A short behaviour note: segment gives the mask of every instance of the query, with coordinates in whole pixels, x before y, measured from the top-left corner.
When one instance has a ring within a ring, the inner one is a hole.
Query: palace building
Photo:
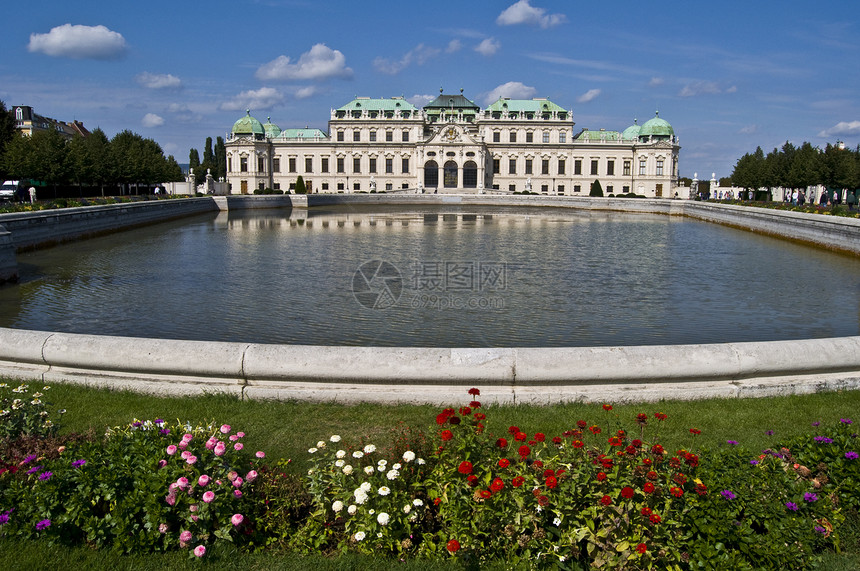
[[[332,111],[327,132],[311,128],[282,130],[268,118],[265,124],[248,114],[235,122],[227,140],[227,179],[231,194],[246,194],[265,189],[293,190],[300,175],[309,192],[334,193],[374,192],[461,193],[495,193],[530,192],[548,195],[588,196],[594,183],[599,181],[604,195],[628,194],[672,198],[678,183],[678,161],[680,146],[671,125],[658,116],[620,131],[576,129],[572,113],[543,97],[528,100],[501,98],[484,109],[460,94],[448,95],[441,92],[438,98],[419,109],[401,97],[378,99],[359,97]]]

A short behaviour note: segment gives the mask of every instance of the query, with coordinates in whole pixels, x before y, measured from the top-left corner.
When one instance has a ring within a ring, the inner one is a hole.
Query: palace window
[[[511,131],[510,136],[510,142],[513,143],[517,142],[517,135],[516,131]]]
[[[608,194],[612,194],[614,192],[614,188],[612,185],[608,185],[606,188]]]
[[[240,160],[240,172],[248,172],[248,161],[246,157],[241,157]]]
[[[265,158],[261,157],[258,157],[258,163],[257,168],[258,172],[266,172],[265,166],[266,166]]]
[[[359,173],[361,172],[360,163],[360,158],[354,158],[353,161],[353,172],[355,173]]]
[[[273,172],[278,173],[280,172],[280,159],[278,158],[273,158],[273,164],[272,168]]]
[[[581,192],[581,185],[575,185],[574,188],[574,192],[578,193]]]
[[[646,173],[646,159],[640,159],[639,168],[639,175],[645,175]]]
[[[340,182],[338,183],[337,184],[337,190],[342,192],[345,189],[344,184],[345,183]]]
[[[656,172],[657,176],[662,176],[663,174],[663,167],[664,163],[662,159],[656,161]]]
[[[356,142],[360,141],[360,131],[356,130],[354,130],[353,133],[353,141]]]
[[[607,163],[607,175],[610,176],[614,176],[614,160],[608,160]]]
[[[393,190],[393,183],[391,183],[389,182],[385,184],[385,190],[388,191]]]
[[[550,134],[548,131],[544,131],[542,135],[542,140],[544,144],[548,144],[550,141]]]
[[[631,165],[630,161],[624,161],[623,164],[623,176],[630,176]]]
[[[361,186],[359,182],[355,182],[354,185],[353,190],[355,191],[359,191],[361,190]]]
[[[371,142],[376,142],[376,131],[370,131],[369,136],[370,143]]]
[[[526,133],[526,142],[528,143],[532,143],[533,141],[533,133],[529,131],[529,132]]]
[[[547,194],[548,192],[548,185],[544,184],[542,185],[541,186],[541,191],[543,194]]]
[[[525,164],[525,174],[529,175],[533,174],[532,169],[532,159],[526,159]]]
[[[336,164],[337,172],[340,173],[344,173],[345,171],[345,166],[344,162],[345,162],[344,158],[340,157],[339,156],[336,160]]]
[[[339,142],[343,142],[344,140],[344,132],[342,131],[338,131],[337,134],[337,141]]]
[[[408,174],[410,169],[409,168],[409,158],[402,158],[402,173],[404,174]]]
[[[576,159],[574,163],[574,174],[577,175],[581,175],[582,173],[582,163],[581,159]]]
[[[321,159],[321,172],[326,173],[330,172],[329,171],[329,158],[325,157]]]
[[[291,173],[295,173],[296,171],[296,158],[291,156],[288,160],[289,168],[289,172]]]
[[[228,158],[227,161],[227,170],[228,172],[232,172],[232,158]]]
[[[369,161],[369,172],[372,173],[376,173],[377,171],[376,166],[377,168],[377,159],[375,158],[370,158]]]
[[[390,174],[394,173],[393,172],[393,159],[391,158],[385,158],[385,173]]]
[[[402,133],[402,142],[409,142],[409,131],[404,130]]]
[[[393,132],[391,131],[386,131],[386,142],[393,142]]]
[[[500,159],[494,158],[493,161],[493,174],[500,174]]]
[[[516,159],[509,159],[509,174],[516,174]]]
[[[541,170],[541,174],[544,175],[549,175],[550,163],[549,159],[543,159],[542,161]]]
[[[493,142],[496,143],[500,142],[500,132],[498,131],[494,131],[493,134]]]
[[[565,161],[564,159],[559,159],[558,162],[558,174],[561,175],[565,175],[566,166]]]
[[[559,143],[566,143],[566,132],[563,131],[559,133]]]
[[[559,194],[563,195],[565,191],[565,189],[564,185],[559,185],[557,188],[557,194]]]
[[[305,160],[305,172],[308,173],[312,173],[313,171],[313,161],[312,157],[306,157]]]
[[[590,174],[593,175],[597,175],[598,173],[598,160],[592,160],[591,163],[591,167]]]

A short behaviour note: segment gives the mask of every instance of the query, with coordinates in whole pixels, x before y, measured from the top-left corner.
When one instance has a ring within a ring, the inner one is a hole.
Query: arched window
[[[438,165],[435,161],[432,160],[425,163],[424,168],[424,184],[425,188],[434,188],[438,187],[439,178]]]
[[[23,120],[23,112],[22,108],[18,107],[17,109],[16,107],[16,120],[21,121]]]
[[[468,161],[464,164],[463,171],[463,186],[466,188],[477,188],[478,173],[477,164],[473,161]]]
[[[444,166],[444,188],[456,188],[458,185],[458,166],[455,161],[447,161]]]

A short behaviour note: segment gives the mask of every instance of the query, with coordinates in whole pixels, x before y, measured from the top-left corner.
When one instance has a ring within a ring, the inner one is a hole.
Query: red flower
[[[478,401],[471,401],[469,404],[470,407],[474,409],[480,408],[481,407],[481,403]]]
[[[446,424],[448,419],[448,415],[444,413],[440,413],[436,418],[436,421],[438,425],[442,425]]]
[[[516,426],[510,426],[508,430],[509,434],[514,435],[515,435],[520,432],[519,428]]]
[[[612,500],[610,496],[609,495],[605,495],[601,498],[600,503],[605,506],[608,506],[612,504]]]
[[[659,524],[662,520],[660,515],[656,514],[652,514],[649,516],[649,520],[653,525]]]
[[[578,440],[574,440],[573,443],[574,448],[578,448],[577,449],[584,447],[584,443],[582,441]]]
[[[637,415],[637,419],[636,419],[638,424],[643,425],[647,423],[648,416],[644,413],[640,413],[638,414]]]
[[[479,396],[480,394],[480,390],[476,388],[471,388],[468,390],[468,394],[474,396]]]
[[[466,416],[470,415],[472,411],[469,407],[462,407],[458,410],[462,416]]]
[[[496,493],[500,491],[504,488],[504,484],[503,480],[499,478],[495,478],[491,484],[490,489],[494,492]]]
[[[637,455],[638,451],[637,447],[632,445],[630,445],[625,448],[625,451],[628,455],[633,456]]]
[[[656,481],[659,477],[659,475],[654,471],[650,471],[645,475],[647,479]]]
[[[626,487],[622,488],[621,493],[622,497],[626,499],[630,499],[634,497],[635,492],[633,488],[628,486],[624,486]]]
[[[455,416],[451,416],[451,417],[448,422],[453,425],[459,425],[461,421],[459,417]]]
[[[638,553],[642,554],[646,553],[647,549],[647,545],[645,543],[641,543],[637,545],[636,550]]]
[[[587,427],[587,422],[583,420],[578,420],[576,424],[581,429],[583,429]]]
[[[685,453],[685,463],[692,467],[697,467],[699,463],[699,459],[697,455],[690,453]]]
[[[653,445],[650,450],[651,453],[657,455],[661,455],[665,453],[664,449],[661,445],[657,444]]]
[[[601,430],[598,426],[594,425],[595,426],[591,426],[589,429],[592,433],[596,435],[600,433],[602,431]]]
[[[696,492],[698,495],[703,496],[707,494],[707,487],[703,484],[696,484]]]
[[[474,417],[476,420],[481,421],[485,419],[486,417],[486,415],[482,413],[476,413],[475,412]]]
[[[622,444],[622,439],[618,437],[610,437],[609,440],[609,444],[614,447],[621,446]]]
[[[439,505],[441,502],[441,498],[437,498],[439,497],[435,498],[434,499],[433,501],[434,505]]]
[[[680,498],[683,494],[684,493],[682,489],[677,487],[674,487],[670,488],[670,493],[674,496],[678,498]]]
[[[548,476],[545,482],[547,487],[551,489],[553,489],[557,487],[557,480],[555,476]]]
[[[467,461],[463,461],[458,468],[458,472],[465,475],[472,473],[473,467],[472,463]]]
[[[631,445],[637,448],[641,447],[642,445],[642,441],[638,439],[634,439],[631,443]]]
[[[504,448],[508,446],[508,441],[504,438],[500,438],[496,441],[496,445],[500,448]]]
[[[699,429],[695,428],[691,428],[689,432],[695,436],[701,434],[701,431]]]
[[[675,457],[673,457],[669,459],[669,464],[672,468],[677,469],[679,468],[681,463],[679,458]]]
[[[543,433],[537,432],[539,433],[535,433],[534,438],[539,442],[544,442],[545,440],[545,436]]]
[[[543,462],[540,460],[535,460],[532,465],[536,470],[542,468],[543,466]]]
[[[514,477],[511,483],[513,487],[518,488],[522,486],[524,482],[524,477],[520,476]]]
[[[546,507],[549,503],[549,499],[548,497],[544,495],[540,495],[538,498],[538,505]]]
[[[453,433],[449,430],[443,430],[441,433],[441,439],[444,441],[450,441],[453,437]]]
[[[654,414],[655,418],[656,418],[661,421],[665,420],[667,417],[667,415],[659,412]]]
[[[514,435],[515,440],[520,441],[525,441],[527,438],[527,434],[526,434],[522,432],[517,432],[515,436]]]
[[[535,497],[539,497],[541,495],[541,491],[539,488],[535,488],[532,492]]]
[[[506,468],[510,466],[510,461],[506,458],[501,458],[498,463],[499,467],[504,468]]]
[[[475,474],[471,474],[467,476],[467,481],[470,486],[473,487],[477,485],[478,478]]]
[[[454,553],[459,550],[460,550],[461,546],[459,542],[455,539],[454,539],[447,541],[446,547],[449,552]],[[478,390],[476,389],[471,389],[474,390]]]
[[[646,482],[643,486],[643,491],[648,494],[653,493],[655,489],[655,488],[654,484],[650,482]]]
[[[479,493],[482,499],[488,499],[492,496],[492,492],[489,490],[480,490],[480,492]]]
[[[543,477],[546,478],[550,476],[554,476],[555,474],[554,470],[550,468],[547,468],[543,473]]]
[[[531,451],[530,447],[526,445],[523,445],[519,447],[518,451],[519,455],[523,458],[527,457],[530,453]]]
[[[561,445],[562,441],[561,437],[555,436],[557,437],[553,437],[552,441],[556,446]]]
[[[652,510],[651,508],[646,506],[641,509],[641,515],[646,517],[651,515],[652,514]]]
[[[601,482],[606,480],[607,476],[604,472],[598,472],[596,476],[596,479]]]
[[[687,482],[687,479],[685,475],[681,473],[677,473],[673,478],[674,482],[681,486]]]
[[[602,408],[603,408],[603,410],[607,411],[607,412],[612,410],[612,406],[608,404],[604,404]]]

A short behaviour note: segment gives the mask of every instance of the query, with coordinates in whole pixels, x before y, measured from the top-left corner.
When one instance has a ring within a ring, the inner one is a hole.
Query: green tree
[[[66,139],[55,129],[35,131],[30,137],[30,157],[28,163],[30,173],[25,178],[29,178],[42,181],[53,186],[56,194],[56,187],[70,181],[70,169],[68,165],[68,150]]]
[[[214,151],[215,157],[215,170],[212,172],[216,179],[226,178],[226,146],[223,138],[219,136],[216,140]]]
[[[166,160],[165,173],[163,180],[165,182],[178,182],[184,180],[182,170],[173,155],[169,155]]]
[[[201,177],[201,170],[200,166],[201,164],[199,154],[196,148],[191,148],[189,154],[189,168],[193,171],[195,178],[195,184],[199,184],[199,181]]]
[[[14,119],[9,111],[7,110],[4,102],[0,99],[0,181],[5,180],[7,173],[3,167],[4,163],[3,159],[6,146],[12,141],[16,134]]]
[[[295,194],[306,194],[307,190],[302,176],[299,175],[296,182],[294,190]]]
[[[596,197],[604,197],[601,184],[599,180],[595,180],[595,181],[591,186],[591,188],[589,196]]]

